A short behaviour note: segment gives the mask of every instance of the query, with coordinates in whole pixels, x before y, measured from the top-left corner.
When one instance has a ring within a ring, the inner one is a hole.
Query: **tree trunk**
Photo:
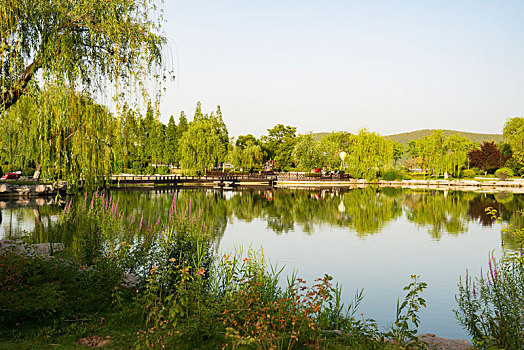
[[[41,172],[41,166],[40,164],[36,164],[35,173],[34,171],[33,177],[33,181],[38,182],[40,178]]]

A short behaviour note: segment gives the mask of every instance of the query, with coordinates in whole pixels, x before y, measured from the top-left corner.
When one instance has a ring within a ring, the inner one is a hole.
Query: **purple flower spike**
[[[189,205],[189,209],[188,207],[189,211],[189,218],[191,218],[192,208],[192,199],[190,197]]]
[[[161,218],[159,214],[158,219],[156,224],[157,226],[160,224],[160,220]]]
[[[143,213],[140,220],[138,232],[140,232],[142,228],[143,220]]]

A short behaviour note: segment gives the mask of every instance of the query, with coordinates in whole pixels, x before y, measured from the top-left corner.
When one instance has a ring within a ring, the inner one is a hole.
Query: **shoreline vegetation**
[[[397,304],[396,318],[385,329],[372,319],[359,316],[358,307],[364,297],[363,291],[358,291],[348,306],[341,301],[341,286],[334,284],[328,274],[313,281],[304,281],[294,274],[287,276],[287,287],[279,287],[282,270],[267,264],[262,250],[254,250],[219,253],[214,250],[212,229],[204,224],[205,212],[196,211],[191,202],[181,204],[174,195],[170,208],[151,221],[142,217],[129,220],[125,218],[117,201],[108,192],[94,192],[66,203],[57,226],[57,235],[78,232],[79,255],[72,255],[71,251],[53,252],[52,247],[44,254],[30,254],[28,248],[20,250],[16,244],[5,244],[0,251],[0,348],[72,347],[93,338],[111,348],[221,348],[244,349],[273,348],[280,349],[303,348],[348,349],[419,349],[425,346],[422,340],[434,341],[440,339],[430,335],[418,338],[416,330],[420,322],[418,312],[426,305],[422,295],[427,286],[418,276],[411,276],[412,281],[405,289],[406,297]],[[447,341],[458,349],[465,348],[465,341]]]
[[[169,78],[174,78],[174,65],[169,63],[168,40],[163,34],[162,0],[59,1],[0,1],[0,160],[0,173],[15,172],[54,183],[68,182],[68,191],[86,190],[83,200],[68,201],[56,227],[56,237],[76,236],[79,252],[66,251],[31,257],[8,250],[0,255],[0,348],[69,348],[92,344],[79,339],[97,339],[98,345],[120,348],[223,348],[240,349],[261,348],[398,349],[423,347],[416,335],[426,284],[415,274],[406,289],[406,298],[396,304],[396,318],[387,329],[380,329],[374,320],[356,316],[362,293],[344,307],[340,299],[340,289],[327,274],[309,283],[291,275],[286,289],[277,285],[280,272],[266,265],[262,252],[252,251],[219,256],[214,250],[212,227],[206,226],[205,218],[213,213],[193,212],[192,204],[179,205],[174,197],[172,206],[156,218],[134,218],[126,222],[110,192],[86,192],[107,186],[109,177],[114,173],[169,174],[173,168],[183,168],[190,176],[228,168],[243,171],[318,172],[341,172],[356,180],[356,187],[377,179],[387,181],[401,180],[415,171],[438,182],[425,184],[441,189],[439,178],[467,179],[477,176],[495,176],[503,181],[524,174],[524,117],[509,118],[504,125],[502,142],[490,139],[477,142],[459,134],[450,135],[439,129],[403,144],[363,128],[357,132],[335,131],[326,135],[298,134],[295,126],[277,124],[258,138],[249,133],[231,139],[220,106],[206,114],[198,101],[191,121],[181,112],[177,123],[174,116],[160,116],[160,96]],[[524,289],[523,253],[505,256],[501,261],[489,260],[489,274],[475,279],[467,276],[459,288],[457,317],[479,348],[523,348]],[[12,189],[9,182],[0,184],[0,190],[25,196],[34,192],[27,183]],[[518,227],[510,229],[520,247],[524,246],[524,232]],[[132,288],[122,284],[123,275],[132,274],[137,279]],[[46,185],[37,184],[34,193],[47,191]]]

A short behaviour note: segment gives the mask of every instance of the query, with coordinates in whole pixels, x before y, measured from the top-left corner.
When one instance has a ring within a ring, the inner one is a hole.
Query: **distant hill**
[[[455,134],[460,134],[469,138],[471,141],[479,144],[485,141],[495,141],[495,143],[499,143],[503,141],[503,137],[502,134],[475,133],[452,130],[443,130],[444,135],[448,137]],[[383,136],[390,140],[398,142],[406,146],[409,141],[416,139],[422,138],[431,134],[435,129],[424,129],[415,131]],[[327,132],[320,132],[314,134],[317,140],[331,133]]]
[[[475,133],[452,130],[443,130],[445,137],[456,134],[460,134],[469,138],[472,142],[480,144],[485,141],[494,141],[495,143],[499,143],[503,141],[503,137],[502,134]],[[431,129],[424,129],[415,131],[390,135],[385,136],[387,139],[398,142],[406,146],[409,141],[416,139],[422,138],[431,134],[435,130]]]

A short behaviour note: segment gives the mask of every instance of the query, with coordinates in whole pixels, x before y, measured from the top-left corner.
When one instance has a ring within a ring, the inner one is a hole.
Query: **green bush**
[[[87,314],[97,312],[111,305],[112,294],[115,288],[121,282],[122,271],[107,260],[98,260],[95,265],[88,268],[77,263],[72,258],[57,256],[52,258],[40,257],[31,258],[12,253],[0,255],[0,324],[8,324],[39,321],[50,322],[54,319],[63,318],[77,318]]]
[[[495,176],[502,180],[505,180],[514,176],[514,173],[512,169],[504,167],[499,169],[495,172]]]
[[[522,166],[514,157],[509,158],[504,165],[504,168],[510,168],[514,173],[518,173],[518,172]]]
[[[483,174],[483,173],[481,169],[477,167],[474,167],[470,169],[474,171],[476,175],[480,175]]]
[[[521,168],[520,168],[518,172],[519,176],[523,176],[524,174],[524,167],[523,167]]]
[[[382,179],[387,181],[402,180],[404,177],[402,172],[398,170],[394,169],[389,169],[382,174]]]
[[[157,173],[160,175],[166,175],[170,174],[170,171],[169,167],[165,166],[162,166],[157,168]]]
[[[463,170],[462,174],[464,178],[474,178],[476,175],[476,173],[474,169],[467,169]]]

